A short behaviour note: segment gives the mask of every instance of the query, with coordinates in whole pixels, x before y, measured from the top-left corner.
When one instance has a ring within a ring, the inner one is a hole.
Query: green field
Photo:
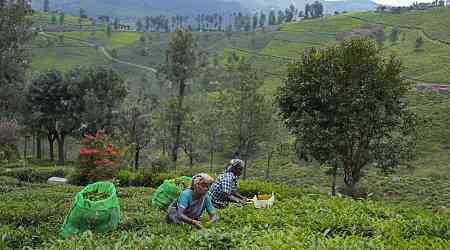
[[[118,229],[112,232],[101,234],[86,233],[69,239],[59,239],[58,234],[65,216],[69,211],[75,193],[80,191],[83,187],[71,186],[58,187],[40,184],[21,184],[0,176],[1,189],[0,218],[1,249],[19,249],[26,247],[45,249],[356,249],[444,249],[450,244],[449,225],[450,215],[442,213],[431,213],[421,209],[405,208],[369,201],[357,201],[346,198],[334,198],[305,192],[297,188],[253,181],[241,181],[239,187],[243,194],[251,196],[257,193],[275,193],[276,200],[273,208],[256,210],[252,205],[234,205],[218,212],[218,221],[212,225],[202,218],[207,230],[197,231],[186,225],[170,225],[166,223],[165,213],[149,205],[148,201],[153,189],[149,188],[120,188],[121,195],[119,199],[121,217]]]

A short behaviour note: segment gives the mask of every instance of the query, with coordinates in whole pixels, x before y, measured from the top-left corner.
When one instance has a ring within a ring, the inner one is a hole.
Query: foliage
[[[15,111],[16,112],[21,103],[20,99],[21,95],[17,94],[23,89],[25,80],[25,71],[29,63],[29,54],[25,45],[29,43],[32,38],[31,22],[27,15],[29,14],[30,8],[28,1],[21,0],[17,1],[3,1],[0,5],[0,116],[8,115],[10,119]]]
[[[44,185],[36,185],[26,188],[16,188],[7,193],[0,193],[0,199],[7,202],[0,203],[0,235],[4,236],[0,244],[4,248],[20,249],[25,246],[49,249],[89,249],[93,248],[154,249],[160,248],[169,249],[265,249],[269,248],[284,249],[420,249],[445,249],[450,240],[448,233],[450,218],[448,214],[436,214],[417,209],[408,209],[370,201],[359,201],[343,198],[333,198],[305,193],[292,187],[251,181],[240,181],[240,188],[249,195],[248,188],[263,193],[269,193],[273,190],[277,192],[274,208],[268,209],[256,209],[250,205],[233,205],[223,210],[218,211],[218,221],[213,224],[204,224],[209,228],[198,232],[186,225],[171,225],[165,223],[165,213],[147,205],[146,199],[151,191],[146,188],[124,188],[127,195],[119,198],[122,217],[118,230],[105,234],[94,234],[90,232],[68,239],[62,240],[56,237],[61,224],[70,207],[70,202],[74,193],[80,191],[82,187],[51,187]]]
[[[60,167],[41,167],[37,168],[33,167],[23,167],[11,169],[0,174],[6,176],[13,177],[20,181],[33,183],[38,182],[45,182],[51,177],[65,177],[69,173],[68,169]]]
[[[2,118],[4,119],[0,119],[0,161],[7,160],[11,160],[16,149],[16,144],[18,140],[17,135],[17,121],[15,120],[9,120]]]
[[[119,152],[113,146],[111,138],[101,129],[98,129],[95,135],[85,133],[82,142],[84,146],[80,150],[80,163],[78,171],[80,172],[81,177],[78,184],[84,185],[102,180],[110,180],[118,170],[117,159]]]
[[[178,152],[181,142],[181,135],[185,109],[183,105],[183,101],[186,94],[186,88],[187,80],[194,76],[196,65],[196,58],[192,33],[190,31],[183,29],[177,29],[171,38],[168,49],[166,51],[166,58],[164,63],[161,67],[161,73],[165,75],[170,82],[172,86],[176,91],[173,96],[175,97],[173,101],[171,101],[169,106],[170,114],[169,113],[170,121],[170,131],[173,141],[171,144],[171,155],[172,161],[175,167],[178,159]]]
[[[351,187],[362,177],[361,169],[374,162],[379,164],[382,168],[397,166],[402,159],[408,159],[413,156],[412,151],[414,149],[416,120],[415,115],[408,110],[404,98],[408,90],[409,83],[402,81],[399,76],[401,67],[399,60],[395,56],[385,60],[379,52],[374,41],[367,38],[356,38],[345,41],[340,45],[320,50],[312,50],[303,57],[301,61],[291,65],[285,85],[279,91],[278,100],[281,110],[281,114],[287,125],[304,145],[306,151],[321,163],[325,163],[344,168],[344,182]]]

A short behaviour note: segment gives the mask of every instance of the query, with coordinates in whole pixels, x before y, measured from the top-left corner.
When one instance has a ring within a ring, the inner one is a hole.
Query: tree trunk
[[[136,171],[139,167],[139,158],[141,147],[138,145],[136,145],[135,151],[135,155],[134,164]]]
[[[209,163],[210,167],[209,165],[210,169],[210,173],[214,172],[213,171],[213,164],[214,154],[214,150],[210,150],[210,165]]]
[[[58,148],[58,164],[60,165],[64,165],[65,161],[65,156],[64,143],[65,135],[63,134],[61,134],[57,136]]]
[[[183,115],[182,111],[184,95],[185,87],[185,83],[182,79],[179,84],[179,90],[178,101],[176,109],[176,114],[175,135],[175,139],[174,144],[172,148],[172,160],[174,168],[175,171],[178,157],[178,149],[180,144],[181,130],[183,119]]]
[[[333,166],[332,179],[332,183],[331,190],[332,188],[331,192],[332,196],[335,196],[336,194],[336,180],[337,170],[337,166]]]
[[[247,164],[248,160],[247,162],[247,156],[245,156],[244,163],[243,179],[246,179],[247,175],[247,166],[248,168]]]
[[[28,136],[25,136],[24,141],[24,148],[23,155],[23,159],[26,160],[27,156],[28,137],[29,138]]]
[[[40,135],[38,134],[36,137],[36,158],[40,160],[41,158],[42,160],[42,154],[41,139]]]
[[[53,134],[49,133],[47,136],[48,141],[49,145],[49,152],[50,160],[53,161],[54,161],[54,146],[55,136],[54,138]]]
[[[267,164],[266,175],[265,179],[268,180],[269,180],[270,176],[270,165],[272,156],[272,152],[270,152],[268,153]]]

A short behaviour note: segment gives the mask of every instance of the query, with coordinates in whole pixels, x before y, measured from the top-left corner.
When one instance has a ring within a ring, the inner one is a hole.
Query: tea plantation
[[[195,230],[188,226],[170,225],[166,223],[165,213],[147,204],[153,188],[119,188],[119,200],[121,212],[121,221],[117,230],[103,234],[94,234],[88,231],[81,235],[66,239],[59,238],[58,234],[65,216],[68,212],[74,196],[83,187],[71,186],[54,186],[20,182],[10,177],[1,177],[0,210],[0,249],[20,249],[25,247],[40,249],[447,249],[450,245],[450,213],[434,213],[420,209],[406,208],[370,201],[354,200],[346,198],[333,198],[323,195],[307,193],[300,189],[288,186],[249,180],[240,182],[240,189],[243,194],[250,196],[256,193],[275,193],[277,199],[273,208],[256,210],[252,205],[233,205],[218,212],[219,220],[214,224],[205,223],[207,229],[202,231]]]

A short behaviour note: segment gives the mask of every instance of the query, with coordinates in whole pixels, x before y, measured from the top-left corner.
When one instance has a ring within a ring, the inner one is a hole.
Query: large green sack
[[[163,210],[167,209],[170,204],[176,199],[177,199],[179,194],[186,188],[191,186],[192,178],[186,176],[182,176],[174,179],[166,180],[156,189],[151,197],[151,204]]]
[[[62,226],[60,235],[63,237],[71,236],[89,230],[96,232],[104,232],[115,229],[118,225],[120,218],[120,209],[115,187],[112,182],[97,182],[87,186],[75,196],[75,200]],[[107,193],[107,198],[102,200],[94,201],[89,200],[84,196],[88,193],[95,192]]]

